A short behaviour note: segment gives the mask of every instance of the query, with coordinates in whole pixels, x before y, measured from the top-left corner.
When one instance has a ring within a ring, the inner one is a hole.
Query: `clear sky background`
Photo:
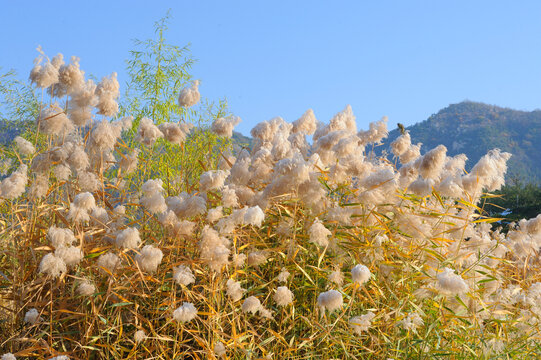
[[[313,109],[318,119],[327,121],[347,104],[352,105],[359,127],[366,128],[369,122],[388,116],[390,128],[400,122],[409,125],[423,120],[447,105],[467,99],[523,110],[541,109],[541,1],[220,1],[56,1],[50,2],[0,0],[0,66],[3,72],[14,67],[26,79],[37,53],[35,49],[39,44],[50,57],[61,51],[67,59],[74,54],[81,58],[81,69],[99,78],[114,71],[118,72],[122,91],[126,80],[125,63],[133,46],[132,39],[146,39],[154,36],[153,24],[171,9],[172,18],[167,36],[168,42],[182,46],[190,43],[193,57],[198,60],[191,73],[202,82],[201,93],[210,99],[227,98],[232,111],[244,120],[237,129],[246,134],[257,122],[279,116],[294,122],[308,107]]]

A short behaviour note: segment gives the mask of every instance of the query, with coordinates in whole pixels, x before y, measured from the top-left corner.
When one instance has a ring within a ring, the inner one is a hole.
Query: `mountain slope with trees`
[[[448,149],[448,155],[454,155],[462,153],[468,155],[467,169],[471,168],[488,150],[495,148],[511,153],[512,157],[508,163],[507,183],[511,180],[527,183],[541,183],[541,110],[536,110],[529,112],[510,109],[476,102],[465,101],[457,104],[452,104],[431,116],[426,120],[406,128],[411,133],[412,143],[422,142],[422,153],[443,143]],[[397,129],[393,129],[381,150],[385,149],[390,153],[388,146],[401,132]]]

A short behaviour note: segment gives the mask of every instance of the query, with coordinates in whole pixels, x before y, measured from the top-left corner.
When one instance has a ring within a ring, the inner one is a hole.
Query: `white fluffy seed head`
[[[25,139],[20,136],[17,136],[14,140],[16,146],[19,152],[24,155],[30,155],[34,153],[35,149],[31,142]]]
[[[254,296],[250,296],[243,302],[242,309],[243,312],[248,313],[256,314],[262,307],[260,300]]]
[[[287,282],[290,275],[291,275],[287,270],[286,268],[282,268],[280,274],[279,272],[278,278],[277,276],[278,281],[283,283]]]
[[[24,319],[25,322],[30,324],[32,325],[37,323],[40,319],[38,310],[34,308],[32,308],[26,312]]]
[[[54,255],[59,258],[63,260],[65,264],[68,268],[73,267],[80,263],[83,258],[83,254],[82,250],[78,247],[70,246],[60,247],[55,250]]]
[[[180,144],[184,142],[189,132],[193,128],[193,124],[184,123],[180,126],[175,123],[163,123],[158,126],[158,129],[164,134],[164,138],[169,142],[175,144]]]
[[[155,143],[157,139],[163,137],[163,134],[151,119],[145,117],[141,119],[137,133],[136,140],[142,143],[147,146],[151,147]]]
[[[56,256],[52,253],[47,253],[42,259],[40,263],[39,270],[40,273],[44,273],[54,278],[59,277],[63,273],[67,272],[67,268],[66,264],[62,258]]]
[[[315,244],[322,247],[326,247],[329,243],[328,238],[332,233],[316,218],[315,221],[309,230],[310,241]]]
[[[221,170],[212,170],[205,172],[201,175],[200,180],[200,191],[203,192],[221,189],[223,187],[225,180],[229,174],[229,171]]]
[[[0,184],[0,196],[7,199],[15,199],[22,195],[25,192],[28,179],[27,173],[28,169],[27,165],[23,164],[14,172],[8,177],[2,180]]]
[[[199,84],[199,80],[194,80],[191,86],[183,89],[181,91],[178,98],[178,102],[179,106],[186,108],[191,107],[198,103],[200,99],[200,94],[198,88]]]
[[[221,342],[216,342],[214,345],[214,353],[219,357],[224,357],[226,354],[226,350],[225,345]]]
[[[411,313],[410,313],[403,319],[399,322],[399,325],[406,330],[416,331],[418,327],[423,325],[425,323],[424,322],[421,316],[417,312],[413,312]]]
[[[77,288],[77,293],[82,296],[88,296],[93,295],[96,291],[96,287],[92,283],[87,280],[82,281]]]
[[[359,284],[357,285],[362,285],[367,282],[369,281],[371,275],[370,270],[364,265],[358,264],[353,267],[351,271],[352,279],[353,282]]]
[[[94,196],[91,193],[87,192],[83,192],[75,196],[74,201],[73,203],[79,208],[86,211],[89,211],[95,208],[96,204]]]
[[[232,116],[224,118],[218,118],[213,121],[211,128],[212,132],[219,136],[230,138],[232,137],[234,127],[240,123],[241,119],[238,117]]]
[[[341,269],[337,269],[335,270],[329,274],[328,279],[331,282],[335,284],[339,287],[341,287],[343,284],[344,278],[343,273],[339,270]]]
[[[259,251],[253,251],[249,253],[247,258],[247,262],[249,266],[258,266],[264,264],[267,260],[268,255],[267,251],[263,250]]]
[[[197,310],[193,304],[188,302],[184,302],[183,305],[176,309],[173,313],[173,319],[177,321],[182,323],[189,322],[194,319],[197,315]]]
[[[343,305],[343,301],[342,294],[335,290],[328,290],[330,291],[323,292],[318,295],[317,301],[322,313],[326,311],[332,312],[338,309]]]
[[[218,207],[210,209],[208,212],[207,216],[207,220],[209,223],[213,223],[217,221],[223,217],[224,215],[222,206],[218,206]]]
[[[368,313],[360,316],[353,317],[349,320],[349,324],[356,334],[360,335],[364,332],[368,330],[371,325],[372,321],[375,316],[374,312],[368,311]]]
[[[293,122],[293,127],[291,131],[293,133],[301,132],[307,135],[312,135],[315,131],[317,127],[317,120],[314,113],[312,109],[308,109],[300,118]]]
[[[126,249],[133,249],[138,247],[141,242],[139,231],[137,228],[128,227],[120,232],[116,237],[116,241],[115,242],[118,247]]]
[[[137,253],[135,259],[140,268],[144,271],[151,272],[151,273],[156,272],[157,268],[161,262],[163,258],[163,252],[159,249],[151,245],[145,245],[138,255]]]
[[[292,303],[293,301],[294,296],[292,292],[285,286],[281,286],[277,288],[273,298],[277,305],[280,306],[286,306]]]
[[[74,130],[74,126],[70,119],[68,118],[63,109],[56,104],[43,108],[42,110],[36,119],[36,125],[38,125],[39,131],[47,135],[62,136],[68,134]]]
[[[14,356],[12,353],[7,353],[2,355],[1,360],[16,360],[15,354]]]
[[[246,290],[242,288],[240,282],[236,281],[232,279],[228,279],[227,283],[226,284],[227,288],[226,292],[233,302],[235,302],[241,299],[243,295]]]
[[[187,286],[190,284],[195,283],[195,277],[191,269],[184,265],[180,265],[180,266],[174,268],[174,270],[173,279],[178,283],[176,284]]]
[[[411,139],[410,135],[407,131],[405,134],[403,134],[391,143],[391,150],[393,154],[397,157],[399,157],[403,154],[410,148],[411,144]]]
[[[244,215],[244,219],[243,223],[246,225],[252,225],[256,227],[261,227],[262,223],[263,222],[265,218],[265,214],[264,213],[259,206],[255,205],[257,206],[247,208],[245,213]]]
[[[71,246],[76,240],[73,232],[71,229],[59,228],[53,225],[48,230],[47,235],[51,243],[54,248],[58,248],[67,246]]]
[[[134,335],[134,339],[136,343],[140,343],[144,341],[147,337],[146,332],[143,330],[137,330]]]
[[[102,115],[111,117],[115,116],[118,111],[119,107],[116,101],[120,94],[119,89],[119,84],[117,78],[117,73],[113,72],[109,77],[103,77],[101,81],[97,86],[95,91],[98,101],[96,105],[98,111],[97,113]]]
[[[461,295],[469,291],[469,286],[461,276],[454,273],[454,270],[450,268],[444,268],[442,272],[437,275],[437,286],[439,291],[443,294],[449,296]]]
[[[112,273],[114,272],[116,268],[120,265],[120,259],[116,254],[112,253],[107,253],[103,254],[98,258],[97,265],[99,267],[101,267],[107,270]]]
[[[206,225],[202,231],[199,246],[201,259],[214,271],[220,271],[224,265],[228,264],[229,260],[228,260],[230,252],[229,247],[229,241],[225,238],[220,236],[217,231]]]

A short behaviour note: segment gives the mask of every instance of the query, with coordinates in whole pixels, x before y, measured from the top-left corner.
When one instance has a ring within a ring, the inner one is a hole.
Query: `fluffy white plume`
[[[141,119],[138,130],[137,135],[135,139],[140,142],[147,146],[151,147],[155,143],[157,139],[163,137],[164,135],[151,119],[145,117]]]
[[[292,275],[286,270],[288,269],[282,268],[280,273],[279,274],[277,278],[278,281],[283,283],[287,282],[290,275]]]
[[[219,357],[225,357],[226,354],[226,350],[225,345],[221,342],[216,342],[214,345],[214,353]]]
[[[146,332],[143,330],[137,330],[134,335],[134,339],[136,343],[140,343],[144,341],[147,337]]]
[[[194,80],[191,86],[183,89],[181,91],[178,98],[178,102],[179,106],[187,108],[193,106],[199,102],[200,98],[200,94],[198,88],[199,84],[199,80]]]
[[[140,203],[149,211],[154,214],[158,214],[163,212],[167,210],[167,205],[164,198],[162,194],[163,190],[163,181],[160,179],[152,179],[145,182],[142,187],[143,196],[140,200]]]
[[[406,330],[416,331],[418,327],[422,326],[424,323],[422,318],[417,312],[414,312],[410,313],[403,319],[399,322],[399,325]]]
[[[25,191],[26,186],[28,181],[27,173],[28,169],[27,165],[23,164],[14,172],[8,177],[2,180],[0,184],[0,196],[7,199],[15,199],[22,195]]]
[[[163,123],[158,126],[158,129],[162,132],[165,139],[170,142],[176,144],[180,144],[184,142],[189,132],[193,127],[193,125],[188,123],[177,124],[175,123]]]
[[[249,266],[257,266],[261,265],[267,261],[268,254],[266,250],[262,250],[260,251],[253,251],[249,253],[247,258],[247,262]]]
[[[103,254],[99,257],[97,262],[97,266],[105,269],[112,273],[114,272],[116,268],[120,265],[120,259],[116,254],[108,252],[108,253]]]
[[[39,266],[39,273],[45,273],[50,276],[54,278],[59,277],[63,273],[67,272],[67,268],[65,262],[61,258],[56,256],[52,253],[47,253],[42,259]]]
[[[62,108],[60,108],[57,104],[53,104],[49,106],[42,109],[40,113],[36,119],[36,123],[38,126],[39,131],[47,135],[52,135],[61,136],[69,133],[74,130],[74,125],[66,115]]]
[[[58,73],[59,65],[63,63],[62,56],[56,57],[55,58],[54,64],[47,58],[40,47],[36,48],[40,54],[34,61],[34,66],[31,70],[29,78],[31,79],[31,83],[35,84],[39,87],[45,89],[58,82]],[[45,61],[42,65],[42,63],[45,59]]]
[[[207,216],[207,220],[209,223],[213,223],[217,221],[223,217],[224,215],[222,206],[218,206],[218,207],[210,209],[208,212]]]
[[[117,78],[117,73],[113,72],[109,77],[103,77],[101,81],[97,86],[95,91],[98,101],[96,107],[98,110],[98,114],[111,117],[115,116],[118,111],[119,107],[116,101],[120,94],[119,89],[119,84]]]
[[[133,249],[138,247],[141,242],[139,231],[137,228],[129,227],[117,234],[115,243],[118,247],[126,249]]]
[[[190,284],[195,283],[195,277],[191,269],[184,265],[180,265],[180,266],[174,268],[173,279],[178,283],[176,284],[187,286]]]
[[[24,321],[32,325],[37,323],[40,319],[38,310],[34,308],[30,309],[25,313]]]
[[[242,288],[240,282],[232,280],[233,279],[228,279],[227,283],[226,284],[227,288],[226,292],[227,294],[231,299],[231,300],[235,302],[241,299],[246,290]]]
[[[189,302],[184,302],[183,305],[176,309],[173,313],[173,318],[174,320],[182,323],[189,322],[194,319],[197,315],[197,310],[193,304]]]
[[[199,185],[200,183],[200,191],[203,192],[215,190],[222,188],[225,180],[229,174],[229,171],[219,170],[212,170],[205,172],[201,175]]]
[[[96,288],[93,284],[86,280],[82,282],[81,282],[77,288],[77,293],[80,295],[84,296],[88,296],[92,295],[96,292]]]
[[[205,262],[213,271],[220,271],[222,267],[229,263],[228,258],[230,253],[229,246],[229,242],[226,238],[220,237],[218,233],[207,225],[202,231],[199,245],[201,260]]]
[[[265,218],[265,214],[264,213],[259,206],[255,205],[257,206],[247,208],[245,213],[244,215],[244,219],[243,223],[246,225],[252,225],[256,227],[261,227],[262,223],[263,222]]]
[[[314,113],[312,109],[308,109],[300,118],[293,122],[293,127],[291,131],[294,133],[301,132],[307,135],[312,135],[315,131],[317,127],[317,120]]]
[[[14,139],[15,145],[20,153],[24,155],[30,155],[34,153],[35,152],[35,148],[31,142],[25,139],[20,136],[18,136]]]
[[[450,268],[444,268],[442,272],[437,275],[437,285],[438,289],[442,294],[450,296],[460,295],[465,293],[469,291],[469,286],[461,276],[454,273],[454,270]]]
[[[157,268],[161,262],[163,258],[163,252],[159,249],[151,245],[145,245],[141,251],[136,255],[135,259],[140,268],[144,271],[151,272],[156,272]]]
[[[310,241],[315,244],[322,247],[326,247],[329,243],[328,238],[332,233],[316,218],[309,230]]]
[[[380,121],[376,122],[370,123],[368,131],[361,131],[357,134],[360,139],[363,145],[370,144],[376,144],[380,143],[383,139],[387,137],[388,133],[387,124],[388,119],[385,115]]]
[[[83,254],[82,250],[78,247],[70,246],[65,247],[60,247],[55,250],[54,255],[58,258],[62,259],[68,268],[73,267],[80,263],[83,258]]]
[[[242,307],[242,311],[248,313],[256,314],[262,307],[260,300],[254,296],[251,296],[244,300]]]
[[[410,148],[411,144],[411,139],[410,135],[407,131],[406,133],[401,135],[398,137],[390,144],[392,153],[397,157],[399,157],[403,154]]]
[[[445,165],[447,147],[440,145],[435,148],[427,152],[422,158],[419,168],[420,173],[425,179],[428,178],[435,179],[439,177],[444,165]]]
[[[371,325],[373,319],[374,319],[375,315],[373,312],[369,311],[365,314],[360,316],[353,317],[349,320],[349,324],[356,334],[360,335],[364,332],[368,330]]]
[[[281,286],[277,288],[275,293],[273,297],[274,300],[278,306],[284,306],[288,305],[293,302],[294,295],[293,294],[286,286]]]
[[[58,248],[67,246],[71,246],[76,240],[73,231],[70,229],[59,228],[53,225],[48,230],[47,235],[51,243],[54,248]]]
[[[241,122],[241,118],[234,116],[230,116],[228,117],[215,119],[212,124],[211,129],[216,135],[231,138],[233,134],[233,128]]]
[[[332,313],[334,311],[342,307],[343,303],[343,299],[342,295],[339,291],[333,290],[328,290],[330,291],[323,292],[319,294],[317,300],[320,309],[323,314],[326,310]]]
[[[358,264],[353,267],[351,271],[352,279],[353,282],[359,284],[357,285],[362,285],[368,281],[369,281],[371,275],[370,270],[364,265]]]

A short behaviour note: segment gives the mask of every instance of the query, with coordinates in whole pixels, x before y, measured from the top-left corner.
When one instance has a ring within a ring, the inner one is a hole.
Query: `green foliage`
[[[511,184],[505,185],[502,189],[495,192],[496,198],[490,199],[490,204],[484,208],[495,217],[503,217],[505,222],[517,221],[524,218],[528,219],[536,216],[541,213],[541,186],[536,184],[525,184],[517,180]]]
[[[225,99],[214,102],[204,99],[197,109],[184,109],[177,105],[177,97],[182,88],[188,85],[193,77],[188,73],[195,61],[190,54],[189,46],[182,47],[170,44],[166,40],[167,25],[170,17],[169,11],[166,16],[155,23],[154,31],[156,35],[156,39],[134,40],[135,50],[130,51],[131,57],[127,62],[127,69],[130,79],[124,99],[121,105],[120,115],[129,115],[134,117],[134,129],[125,139],[128,149],[138,147],[142,150],[139,158],[145,165],[129,178],[139,184],[145,179],[159,177],[164,179],[167,193],[175,193],[192,190],[202,172],[215,166],[221,151],[228,150],[231,141],[216,136],[209,131],[209,126],[213,119],[229,115]],[[150,149],[136,143],[134,139],[139,122],[142,117],[149,117],[156,123],[187,121],[196,126],[181,147],[160,139],[154,148]]]
[[[16,71],[12,69],[5,73],[0,74],[0,144],[8,144],[14,137],[21,133],[29,132],[33,132],[34,128],[34,121],[39,111],[39,103],[37,94],[33,88],[19,79]]]
[[[183,115],[182,110],[177,104],[177,97],[180,91],[191,79],[191,75],[188,73],[195,61],[191,56],[188,45],[182,47],[166,43],[165,35],[170,15],[168,11],[166,16],[155,23],[155,29],[156,39],[134,40],[135,50],[130,51],[131,58],[127,62],[127,71],[130,78],[124,102],[121,109],[121,115],[132,115],[137,121],[143,117],[151,117],[157,124],[177,120]]]

